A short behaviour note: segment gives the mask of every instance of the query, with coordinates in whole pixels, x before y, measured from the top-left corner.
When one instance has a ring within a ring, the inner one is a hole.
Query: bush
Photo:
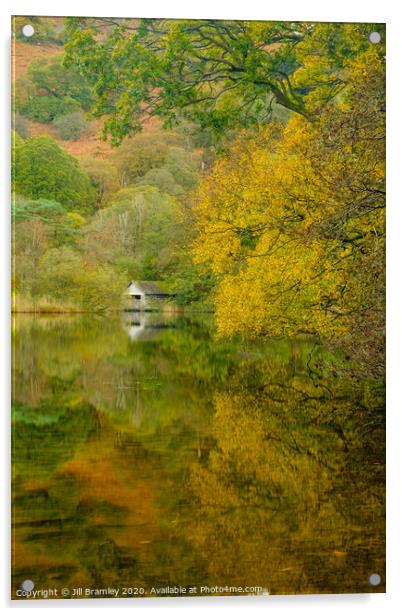
[[[65,68],[62,56],[57,55],[56,57],[44,58],[35,59],[29,66],[28,71],[28,75],[35,87],[36,92],[44,91],[58,98],[68,97],[76,101],[81,109],[87,110],[91,107],[93,100],[92,93],[88,83],[75,68]]]
[[[68,97],[60,98],[50,95],[45,94],[43,95],[37,95],[30,97],[26,103],[18,109],[24,115],[36,121],[43,123],[50,123],[56,118],[71,113],[80,109],[79,103],[73,99]]]
[[[87,124],[83,112],[78,110],[56,118],[53,123],[59,136],[64,140],[78,140],[87,127]]]

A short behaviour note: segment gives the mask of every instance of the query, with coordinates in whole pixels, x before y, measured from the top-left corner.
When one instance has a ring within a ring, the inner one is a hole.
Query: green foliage
[[[47,275],[48,286],[43,286],[43,273],[42,260],[50,250],[58,252],[67,249],[69,255],[75,244],[84,220],[79,214],[69,212],[59,203],[45,199],[31,200],[16,196],[13,201],[12,218],[14,233],[13,260],[13,288],[24,299],[29,297],[36,298],[45,294],[54,299],[54,294],[49,290],[53,284],[52,279],[60,274],[57,270]],[[69,302],[73,301],[70,295]],[[62,300],[67,300],[65,295]],[[58,284],[54,283],[55,289]]]
[[[75,299],[77,291],[77,277],[82,267],[81,259],[79,254],[71,248],[64,246],[58,249],[54,248],[47,251],[42,257],[39,264],[39,276],[38,287],[36,290],[36,295],[49,295],[53,297],[57,300],[64,300],[66,297]]]
[[[126,255],[121,255],[123,256],[118,256],[113,259],[113,266],[115,270],[120,274],[124,275],[125,281],[134,279],[139,278],[143,279],[145,277],[142,272],[137,259],[135,257]]]
[[[61,55],[49,58],[40,58],[35,60],[29,65],[28,74],[37,91],[45,91],[53,97],[62,99],[67,98],[76,101],[78,108],[89,109],[92,103],[92,94],[89,85],[76,69],[64,67]]]
[[[120,274],[112,267],[106,264],[101,266],[85,264],[84,268],[81,268],[75,286],[78,300],[84,309],[90,311],[102,311],[108,309],[117,310],[121,309],[123,300],[122,291],[125,287],[127,282],[125,276]]]
[[[196,187],[198,180],[197,165],[199,161],[199,156],[195,156],[191,151],[181,146],[183,139],[178,133],[160,131],[143,134],[139,134],[128,140],[117,150],[114,156],[114,161],[119,171],[120,181],[123,186],[142,184],[156,187],[162,192],[175,196],[182,195]]]
[[[105,207],[108,203],[112,195],[118,191],[120,187],[119,182],[119,176],[116,167],[108,160],[86,157],[81,160],[81,165],[88,175],[92,185],[96,192],[95,207],[99,209]]]
[[[52,311],[63,308],[93,313],[122,308],[122,293],[130,279],[159,280],[175,293],[177,304],[197,303],[203,311],[214,301],[214,319],[144,314],[90,315],[65,319],[18,315],[15,326],[14,379],[14,572],[17,585],[28,570],[38,571],[37,587],[51,587],[57,577],[68,586],[162,585],[179,569],[184,583],[260,584],[278,593],[367,591],[367,561],[373,571],[383,572],[383,509],[384,413],[382,379],[384,356],[385,132],[383,45],[368,47],[368,28],[384,31],[379,25],[137,20],[69,19],[69,58],[87,74],[97,91],[97,112],[108,116],[106,127],[115,141],[140,127],[146,113],[189,124],[176,133],[153,130],[129,140],[107,161],[86,158],[81,165],[50,139],[13,137],[13,186],[19,194],[13,202],[13,285],[19,310]],[[35,78],[52,86],[46,66]],[[194,155],[193,148],[204,147],[211,155]],[[90,211],[96,193],[96,211]]]
[[[381,25],[290,22],[235,22],[208,20],[122,20],[69,18],[67,53],[64,66],[61,57],[35,61],[29,68],[30,82],[17,84],[16,99],[20,108],[61,104],[67,100],[88,109],[93,101],[95,114],[106,117],[104,135],[111,134],[113,144],[130,135],[108,161],[88,158],[81,161],[98,212],[84,224],[77,219],[74,238],[87,265],[105,266],[132,278],[167,279],[173,282],[180,304],[214,297],[220,335],[243,333],[254,335],[293,333],[307,327],[325,337],[344,338],[346,329],[363,340],[369,313],[372,332],[381,330],[381,322],[372,315],[381,313],[383,253],[381,202],[382,163],[381,82],[385,32]],[[40,149],[20,157],[32,140],[16,140],[15,188],[20,194],[57,201],[70,210],[90,211],[83,198],[63,195],[73,174],[61,173],[59,162],[45,178],[36,172],[36,166],[53,167],[51,150],[41,159]],[[31,218],[38,241],[31,249],[36,263],[53,244],[49,224],[39,215]],[[82,111],[53,120],[63,138],[77,138],[82,128]],[[159,116],[170,130],[160,130],[158,118],[141,134],[129,135],[146,125],[147,116]],[[382,43],[372,46],[366,37],[373,28],[381,32]],[[381,340],[372,338],[372,348],[381,349]],[[195,264],[189,255],[195,244]],[[80,185],[76,178],[71,182],[74,190]],[[192,194],[202,176],[201,189]],[[375,127],[375,137],[365,127]],[[287,280],[284,294],[279,292]]]
[[[113,161],[117,168],[119,173],[121,186],[126,186],[134,184],[150,170],[162,166],[170,146],[179,144],[181,140],[181,136],[169,131],[152,131],[138,134],[124,142],[115,152],[113,156]]]
[[[107,118],[103,129],[117,144],[128,134],[141,130],[144,115],[159,116],[169,125],[185,117],[222,136],[230,128],[265,122],[271,118],[273,105],[276,104],[312,120],[328,102],[339,94],[346,85],[344,71],[350,59],[371,46],[367,35],[373,28],[385,35],[383,25],[330,23],[280,22],[142,19],[135,25],[122,23],[118,25],[107,19],[68,18],[66,22],[68,41],[66,45],[66,65],[77,67],[96,89],[95,113]],[[379,56],[385,51],[382,44],[377,46]]]
[[[119,271],[127,271],[141,279],[159,279],[168,270],[176,240],[177,226],[177,210],[175,202],[169,195],[161,193],[158,189],[148,186],[138,186],[134,188],[123,189],[115,195],[111,206],[99,211],[85,229],[81,247],[94,261],[116,264]]]
[[[216,136],[210,127],[206,127],[202,128],[195,122],[188,119],[179,117],[175,125],[175,130],[178,134],[183,135],[187,149],[200,148],[207,149],[213,147],[217,144]]]
[[[30,99],[35,96],[36,92],[36,88],[30,79],[26,77],[19,77],[15,79],[12,95],[13,95],[13,109],[22,112],[29,104]]]
[[[33,120],[44,123],[49,123],[63,115],[72,113],[80,109],[79,104],[74,99],[67,97],[59,98],[52,95],[44,94],[31,96],[26,104],[19,107],[18,108],[22,114]]]
[[[83,111],[78,110],[56,118],[53,123],[59,136],[64,140],[78,140],[85,130],[87,125]]]
[[[98,182],[99,199],[113,202],[111,206],[100,209],[98,213],[86,222],[81,216],[59,203],[42,198],[38,199],[15,197],[13,209],[16,242],[14,249],[14,287],[21,297],[32,298],[36,310],[51,310],[52,302],[57,306],[73,306],[88,310],[99,310],[120,307],[122,291],[130,278],[159,279],[172,276],[180,261],[176,250],[182,250],[179,244],[183,239],[183,229],[179,221],[177,205],[172,197],[154,187],[144,185],[123,189],[110,196],[118,184],[116,170],[108,162],[86,158],[84,166],[91,171],[93,186]],[[186,283],[182,284],[180,292],[180,303],[184,302]],[[198,292],[193,289],[188,299],[198,299]]]
[[[50,295],[57,300],[68,298],[76,302],[84,311],[100,311],[109,308],[117,309],[121,307],[122,293],[125,280],[120,276],[108,265],[98,266],[85,262],[77,252],[67,247],[48,250],[42,258],[39,265],[40,273],[38,288],[38,294]]]
[[[44,199],[34,200],[26,200],[20,197],[16,197],[13,202],[12,211],[13,220],[16,224],[24,220],[29,220],[35,217],[37,217],[47,224],[52,224],[59,221],[61,218],[66,216],[68,212],[60,203]]]
[[[22,137],[14,130],[13,129],[11,135],[12,153],[14,159],[16,148],[24,143],[24,141]]]
[[[64,68],[60,55],[49,58],[39,58],[30,63],[28,70],[28,77],[21,78],[16,81],[14,103],[17,110],[22,114],[36,121],[43,123],[49,123],[66,115],[78,112],[82,109],[88,110],[92,103],[92,96],[90,88],[83,77],[73,68]],[[61,131],[74,136],[78,129],[70,131],[65,126],[65,122],[61,121]],[[78,126],[78,115],[70,122]],[[68,136],[63,138],[73,138]]]
[[[191,156],[190,152],[181,147],[173,146],[168,149],[164,162],[164,168],[168,170],[172,175],[177,183],[181,186],[184,192],[192,191],[197,185],[198,181],[197,164],[198,160],[195,156]]]
[[[12,213],[12,222],[16,225],[23,222],[29,222],[35,220],[41,222],[48,227],[51,233],[53,245],[57,246],[71,242],[76,235],[77,229],[77,221],[68,210],[59,203],[47,199],[27,200],[21,197],[17,197],[13,200]],[[16,242],[19,242],[18,225],[16,228]],[[81,218],[81,224],[85,220]]]
[[[19,223],[16,230],[20,239],[15,247],[14,264],[14,289],[25,298],[30,298],[31,305],[27,308],[37,310],[43,305],[45,311],[51,311],[52,301],[55,306],[72,306],[76,310],[97,312],[109,309],[119,309],[122,305],[122,291],[126,284],[126,277],[107,264],[89,262],[73,247],[52,240],[51,228],[46,226],[37,219],[33,219],[27,227],[26,221]],[[28,231],[35,234],[36,240],[29,242]],[[28,240],[24,245],[22,241],[24,237]]]
[[[197,303],[200,307],[213,312],[213,305],[211,299],[213,291],[217,284],[216,277],[210,272],[194,264],[190,254],[183,250],[179,252],[178,261],[170,277],[171,283],[171,289],[175,296],[175,301],[178,305],[184,306]]]
[[[155,187],[160,191],[175,196],[183,195],[185,189],[176,182],[174,177],[170,171],[166,168],[157,168],[149,170],[138,182],[138,184],[148,185]]]
[[[88,212],[91,208],[94,198],[94,191],[87,175],[80,167],[78,161],[67,153],[54,141],[47,137],[31,137],[17,147],[13,172],[13,178],[14,192],[34,199],[43,198],[50,198],[60,203],[69,210],[76,210],[80,212]]]

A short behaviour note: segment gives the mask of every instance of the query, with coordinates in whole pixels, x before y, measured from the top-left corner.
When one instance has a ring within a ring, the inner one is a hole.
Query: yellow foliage
[[[203,263],[218,275],[219,283],[215,296],[216,317],[218,334],[222,336],[244,333],[249,336],[295,334],[302,331],[332,337],[344,336],[356,326],[355,314],[364,319],[371,280],[381,275],[384,228],[384,192],[385,164],[384,158],[383,69],[378,55],[370,50],[357,56],[348,69],[347,79],[350,84],[337,103],[326,109],[313,124],[300,115],[293,116],[285,127],[274,124],[241,133],[200,185],[195,201],[195,211],[198,233],[194,246],[194,260]],[[382,300],[380,288],[374,300],[376,311]],[[369,254],[376,256],[374,269],[370,264]]]

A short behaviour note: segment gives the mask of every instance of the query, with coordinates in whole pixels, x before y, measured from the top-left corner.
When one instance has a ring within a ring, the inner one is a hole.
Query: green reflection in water
[[[16,317],[14,333],[13,479],[13,594],[25,578],[34,580],[36,588],[116,587],[213,586],[259,586],[273,593],[384,592],[384,582],[373,588],[367,582],[373,571],[384,579],[384,418],[382,390],[375,383],[359,382],[348,376],[341,361],[309,339],[252,344],[214,341],[210,323],[197,319],[128,314],[123,317]]]

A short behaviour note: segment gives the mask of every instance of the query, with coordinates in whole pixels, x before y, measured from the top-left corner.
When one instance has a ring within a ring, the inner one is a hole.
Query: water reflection
[[[127,332],[131,340],[150,340],[158,336],[161,329],[170,328],[174,327],[175,325],[176,318],[174,314],[165,314],[158,312],[128,311],[122,313],[122,321]]]
[[[372,589],[368,583],[369,573],[378,572],[384,580],[384,431],[382,390],[373,383],[357,383],[347,376],[340,362],[308,339],[251,345],[214,341],[209,324],[199,319],[127,314],[117,318],[34,318],[21,314],[15,321],[13,440],[13,591],[26,579],[34,579],[37,587],[163,587],[169,585],[194,586],[260,586],[274,593],[357,592],[384,591],[384,583]]]

